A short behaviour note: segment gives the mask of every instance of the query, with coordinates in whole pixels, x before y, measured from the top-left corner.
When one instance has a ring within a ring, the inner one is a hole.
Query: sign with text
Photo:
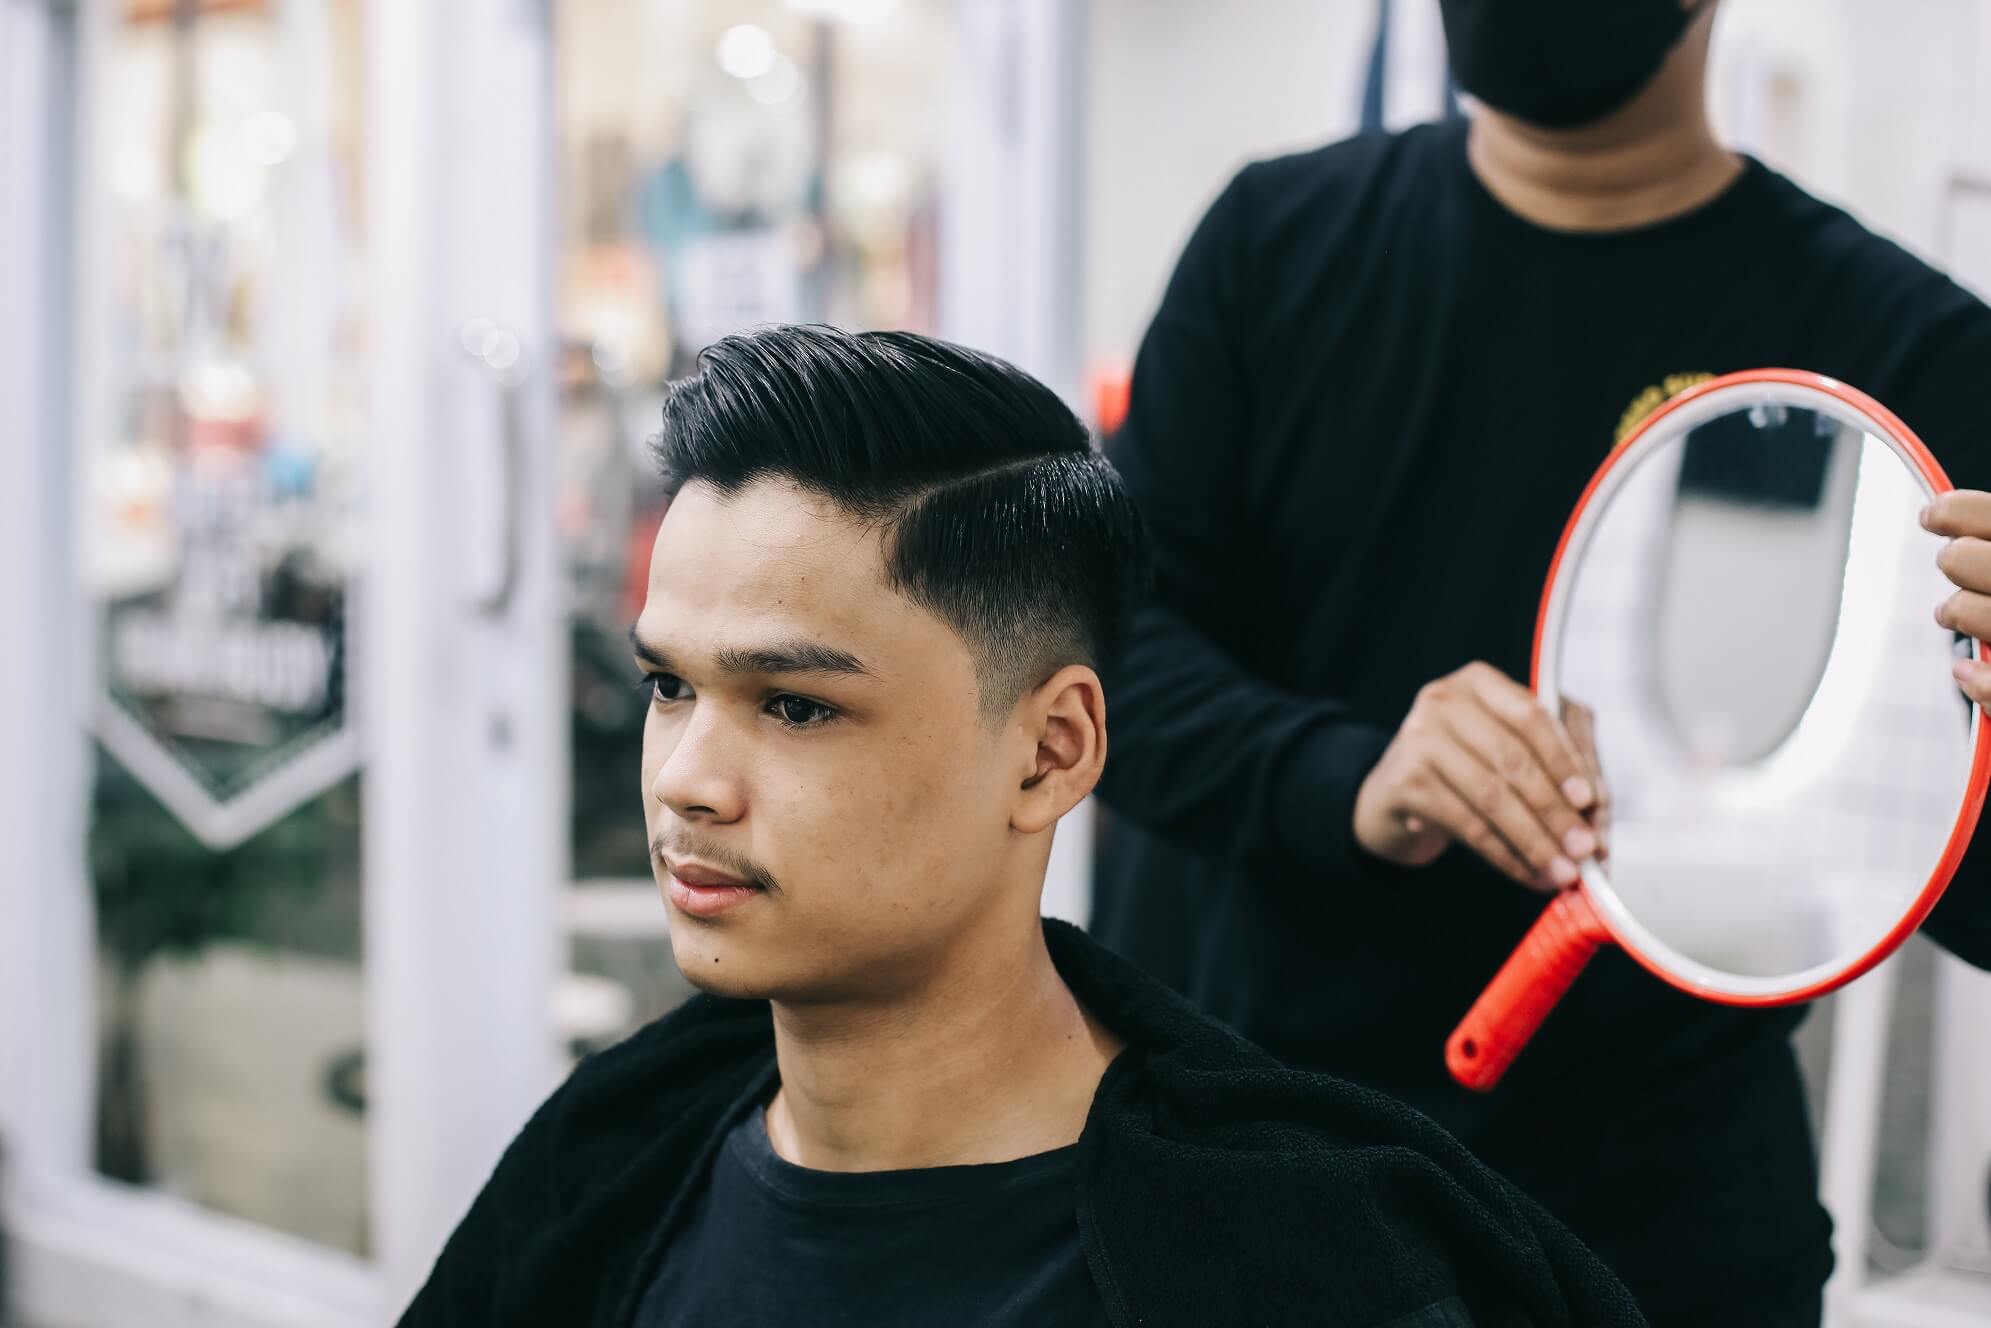
[[[195,448],[176,457],[163,514],[169,514],[170,539],[151,542],[149,566],[103,602],[98,733],[108,749],[202,842],[218,850],[238,844],[354,770],[360,757],[348,688],[349,633],[346,579],[321,538],[338,524],[297,480],[293,459],[265,449]]]

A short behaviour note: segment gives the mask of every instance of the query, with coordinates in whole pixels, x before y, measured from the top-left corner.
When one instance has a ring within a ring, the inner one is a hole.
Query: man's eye
[[[830,707],[819,702],[798,696],[782,695],[773,698],[770,704],[770,710],[786,727],[799,728],[819,726],[834,717],[836,712]]]
[[[683,680],[673,674],[658,672],[645,674],[636,684],[638,690],[646,693],[652,702],[663,702],[687,699],[691,693]]]

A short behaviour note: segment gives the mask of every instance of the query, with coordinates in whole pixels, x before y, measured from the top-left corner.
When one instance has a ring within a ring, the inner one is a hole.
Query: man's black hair
[[[911,332],[849,332],[822,326],[780,326],[728,336],[702,352],[697,372],[669,392],[653,450],[671,494],[696,481],[730,497],[760,479],[787,480],[884,529],[887,582],[953,626],[971,647],[986,713],[999,713],[1062,666],[1079,661],[1104,670],[1122,649],[1137,602],[1148,586],[1147,533],[1116,471],[1094,448],[1084,426],[1051,389],[999,358]]]

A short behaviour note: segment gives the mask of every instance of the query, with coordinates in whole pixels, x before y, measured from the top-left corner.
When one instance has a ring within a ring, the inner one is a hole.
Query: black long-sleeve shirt
[[[1156,531],[1159,585],[1124,665],[1108,680],[1112,742],[1095,930],[1279,1056],[1357,1077],[1419,1104],[1570,1221],[1646,1299],[1654,1321],[1715,1323],[1692,1298],[1718,1282],[1727,1302],[1814,1291],[1830,1259],[1788,1036],[1802,1012],[1735,1010],[1686,997],[1611,950],[1592,963],[1493,1096],[1479,1099],[1450,1084],[1443,1040],[1542,909],[1542,901],[1459,849],[1415,872],[1370,860],[1351,837],[1354,795],[1423,685],[1477,658],[1525,680],[1541,584],[1568,512],[1623,425],[1693,377],[1770,365],[1818,370],[1869,391],[1914,427],[1961,487],[1991,487],[1991,309],[1930,268],[1753,161],[1721,196],[1690,214],[1629,232],[1556,233],[1513,216],[1472,175],[1458,122],[1369,137],[1246,168],[1220,196],[1190,240],[1136,361],[1129,418],[1110,451]],[[1925,930],[1974,964],[1991,964],[1991,853],[1975,849]]]

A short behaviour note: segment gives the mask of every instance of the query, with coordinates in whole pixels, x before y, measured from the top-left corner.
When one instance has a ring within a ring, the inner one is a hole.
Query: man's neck
[[[1121,1043],[1083,1010],[1052,964],[1039,929],[1023,943],[957,960],[943,979],[924,983],[917,994],[886,1003],[845,1006],[774,1005],[780,1088],[766,1115],[767,1129],[777,1154],[794,1163],[821,1170],[874,1171],[1007,1161],[1074,1143],[1082,1129],[1100,1078]]]
[[[1474,107],[1468,142],[1470,166],[1489,191],[1509,210],[1539,226],[1566,231],[1610,231],[1649,225],[1694,210],[1722,193],[1742,169],[1740,160],[1717,141],[1705,113],[1704,92],[1710,8],[1667,58],[1659,73],[1629,102],[1600,121],[1572,129],[1543,129],[1486,107]]]

